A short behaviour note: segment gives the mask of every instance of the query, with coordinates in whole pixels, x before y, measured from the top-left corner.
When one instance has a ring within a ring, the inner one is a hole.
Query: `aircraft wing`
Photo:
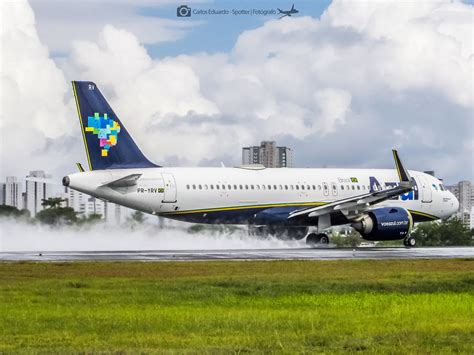
[[[365,210],[371,206],[396,196],[409,192],[413,189],[413,184],[410,176],[408,172],[404,167],[400,159],[396,150],[393,150],[393,154],[398,174],[400,179],[400,183],[398,186],[357,196],[339,200],[320,206],[307,208],[295,211],[289,214],[288,219],[291,219],[300,216],[315,217],[339,211],[344,213],[347,217],[352,211],[355,218],[361,211]]]

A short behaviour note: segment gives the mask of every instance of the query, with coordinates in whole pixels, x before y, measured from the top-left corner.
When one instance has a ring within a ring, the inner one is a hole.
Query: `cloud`
[[[153,44],[181,39],[191,29],[202,23],[194,20],[181,21],[177,19],[163,18],[172,14],[176,15],[175,9],[163,8],[169,3],[178,3],[174,1],[166,1],[158,3],[154,1],[130,1],[126,0],[116,1],[89,1],[83,2],[47,0],[32,0],[31,4],[38,19],[38,31],[41,37],[53,53],[66,54],[71,50],[71,42],[79,40],[95,40],[99,32],[108,24],[125,30],[133,34],[142,44]],[[147,16],[143,9],[153,9],[156,14],[162,16]]]
[[[19,35],[32,32],[21,49],[16,40],[3,40],[8,48],[12,47],[11,58],[21,56],[24,60],[2,80],[2,88],[19,87],[6,97],[13,103],[1,112],[9,116],[35,115],[34,124],[22,128],[41,132],[31,138],[41,147],[48,137],[49,147],[63,147],[67,137],[78,137],[77,128],[72,125],[73,107],[63,73],[77,80],[92,80],[97,83],[146,155],[160,164],[200,165],[222,160],[229,164],[239,164],[240,146],[257,143],[262,139],[274,139],[294,147],[297,164],[301,166],[393,167],[388,149],[399,146],[408,166],[413,169],[435,169],[439,175],[452,181],[472,175],[473,56],[471,22],[474,7],[458,2],[436,1],[423,3],[334,1],[319,20],[305,16],[268,21],[258,28],[242,32],[229,53],[201,53],[159,59],[150,57],[144,46],[147,41],[129,27],[105,22],[94,35],[71,41],[68,56],[52,62],[37,36],[31,11],[26,19],[19,16],[12,30]],[[33,112],[19,112],[21,103],[36,97],[37,103]],[[67,160],[83,158],[79,141],[71,138],[74,147]],[[43,66],[46,70],[33,69],[36,81],[22,80],[22,72]],[[50,82],[51,90],[28,84],[40,80]],[[61,116],[51,130],[47,123],[51,115]],[[66,165],[65,158],[58,158],[53,169],[59,170]],[[24,152],[30,152],[34,144],[23,143]],[[29,90],[36,90],[33,95],[25,95]]]
[[[48,143],[61,141],[64,136],[77,129],[76,125],[71,125],[69,118],[74,112],[68,104],[64,97],[67,91],[67,85],[62,72],[49,57],[48,49],[39,41],[35,26],[34,14],[26,2],[2,2],[2,14],[7,12],[8,16],[2,16],[3,22],[0,31],[2,49],[1,78],[1,107],[0,116],[1,138],[1,174],[25,175],[25,169],[47,168],[53,161],[64,159],[62,146],[55,149],[48,149]],[[77,143],[73,140],[64,142],[66,148],[71,148]]]

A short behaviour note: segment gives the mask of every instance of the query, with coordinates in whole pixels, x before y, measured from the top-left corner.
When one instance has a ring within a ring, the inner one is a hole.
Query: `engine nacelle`
[[[359,232],[363,238],[371,241],[394,240],[403,239],[408,236],[411,231],[413,223],[411,214],[406,209],[398,207],[387,207],[383,208],[380,208],[369,211],[362,217],[362,219],[352,224],[353,228]]]

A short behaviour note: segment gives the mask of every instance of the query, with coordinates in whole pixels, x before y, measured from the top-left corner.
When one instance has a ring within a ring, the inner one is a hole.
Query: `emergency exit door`
[[[162,175],[164,183],[164,196],[162,202],[167,203],[173,203],[177,201],[177,190],[174,176],[172,174],[168,173],[162,173]]]

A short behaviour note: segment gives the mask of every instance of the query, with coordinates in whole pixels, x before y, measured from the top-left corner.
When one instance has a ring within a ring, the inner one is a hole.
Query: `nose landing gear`
[[[410,236],[405,239],[404,240],[403,242],[404,246],[408,247],[412,247],[416,246],[416,241],[414,237]]]
[[[324,246],[329,244],[329,236],[323,233],[318,234],[314,233],[310,233],[306,238],[306,241],[307,245],[311,246],[322,245]]]

